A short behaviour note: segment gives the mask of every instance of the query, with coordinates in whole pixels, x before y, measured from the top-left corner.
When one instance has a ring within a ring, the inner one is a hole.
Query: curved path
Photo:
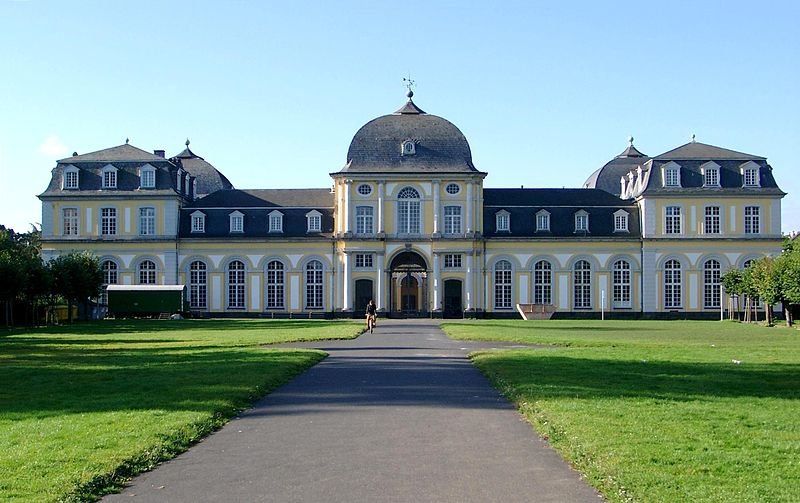
[[[190,501],[363,502],[374,501],[419,502],[598,502],[601,498],[548,446],[466,358],[468,352],[481,348],[510,347],[501,343],[480,343],[449,340],[432,320],[381,320],[374,334],[364,334],[356,340],[295,344],[291,347],[317,347],[330,353],[328,358],[267,397],[184,454],[133,480],[122,494],[106,497],[103,501]]]

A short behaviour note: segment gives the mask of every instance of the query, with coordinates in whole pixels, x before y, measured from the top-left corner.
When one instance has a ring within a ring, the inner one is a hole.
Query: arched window
[[[575,309],[591,309],[591,266],[589,262],[585,260],[580,260],[575,263],[573,274],[574,300],[574,305]]]
[[[323,308],[323,266],[321,262],[317,260],[311,260],[306,266],[306,309],[319,309]]]
[[[631,308],[631,271],[629,262],[625,260],[617,260],[613,265],[613,275],[612,279],[613,283],[612,287],[613,291],[613,295],[612,299],[614,308]]]
[[[495,297],[495,309],[510,309],[512,306],[512,266],[510,262],[506,260],[502,260],[497,262],[494,269]]]
[[[228,283],[228,309],[245,309],[245,266],[243,262],[235,260],[228,265],[227,275]]]
[[[156,265],[153,261],[149,260],[143,260],[139,265],[138,270],[139,284],[156,284]]]
[[[540,260],[534,264],[533,295],[535,304],[552,304],[552,266],[547,260]]]
[[[189,285],[190,307],[193,309],[207,309],[207,265],[200,260],[191,262],[189,270]]]
[[[266,293],[266,305],[267,309],[284,309],[284,264],[276,259],[267,263]]]
[[[667,309],[676,309],[681,307],[682,303],[682,277],[681,264],[675,259],[666,261],[664,268],[664,307]]]
[[[109,285],[118,283],[118,266],[113,260],[106,260],[101,263],[101,267],[103,274],[103,287],[100,299],[100,304],[107,304],[107,294],[106,287]]]
[[[398,233],[403,234],[419,234],[421,231],[420,196],[416,189],[409,187],[405,187],[398,193]]]
[[[721,266],[719,261],[711,259],[706,261],[704,264],[704,308],[720,308],[720,284]]]

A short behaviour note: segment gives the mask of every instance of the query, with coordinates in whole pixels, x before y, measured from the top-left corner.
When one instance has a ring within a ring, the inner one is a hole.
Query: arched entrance
[[[391,262],[389,272],[389,305],[390,314],[396,316],[416,317],[428,315],[427,273],[427,264],[424,258],[416,252],[406,251],[397,255]]]

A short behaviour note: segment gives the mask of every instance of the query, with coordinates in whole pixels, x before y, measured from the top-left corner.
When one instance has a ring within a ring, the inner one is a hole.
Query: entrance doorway
[[[462,297],[462,281],[457,279],[449,279],[444,281],[444,296],[443,317],[448,318],[460,318],[463,316]]]
[[[370,279],[359,279],[355,281],[355,294],[353,311],[356,316],[365,315],[368,302],[372,299],[374,300],[373,285],[373,281]]]
[[[390,278],[389,303],[390,314],[397,316],[412,317],[427,316],[428,310],[427,279],[427,264],[424,258],[414,251],[407,251],[399,254],[392,260],[388,273]]]

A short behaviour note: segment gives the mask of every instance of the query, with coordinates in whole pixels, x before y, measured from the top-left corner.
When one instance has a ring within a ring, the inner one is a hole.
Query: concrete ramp
[[[522,318],[526,320],[543,320],[550,319],[556,308],[551,304],[516,304],[516,307]]]

